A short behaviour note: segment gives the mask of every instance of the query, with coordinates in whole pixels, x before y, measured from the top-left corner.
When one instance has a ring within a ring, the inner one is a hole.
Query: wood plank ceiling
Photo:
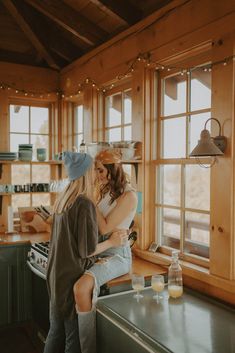
[[[62,0],[0,0],[0,61],[29,65],[50,68],[59,70],[83,55],[149,15],[173,0]]]

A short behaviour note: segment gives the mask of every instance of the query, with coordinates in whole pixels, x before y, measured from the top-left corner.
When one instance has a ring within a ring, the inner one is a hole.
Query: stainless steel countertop
[[[153,293],[152,288],[148,288],[141,292],[145,296],[138,302],[133,297],[133,292],[131,291],[99,298],[98,303],[98,311],[102,312],[109,316],[114,320],[123,325],[131,332],[135,332],[153,348],[163,352],[186,353],[235,353],[235,310],[208,298],[193,291],[184,289],[184,293],[182,297],[177,299],[168,298],[167,289],[162,293],[163,299],[158,303],[152,299]]]

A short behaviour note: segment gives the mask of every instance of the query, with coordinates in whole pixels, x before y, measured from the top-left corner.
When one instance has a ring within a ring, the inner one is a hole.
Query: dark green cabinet
[[[29,244],[21,244],[19,245],[8,245],[0,246],[0,326],[25,321],[31,318],[31,277],[31,273],[26,264],[27,256],[29,249]]]

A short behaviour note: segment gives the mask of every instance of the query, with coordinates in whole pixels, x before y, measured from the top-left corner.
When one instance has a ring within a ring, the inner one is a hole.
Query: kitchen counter
[[[137,302],[133,295],[133,291],[108,296],[99,298],[98,303],[97,320],[99,348],[98,352],[107,353],[112,351],[112,353],[143,353],[147,352],[170,353],[235,353],[235,310],[218,302],[191,290],[185,289],[182,297],[177,299],[168,298],[168,292],[164,289],[163,298],[158,304],[153,298],[153,292],[151,288],[147,288],[141,292],[145,296]],[[112,337],[106,333],[112,329]]]
[[[0,246],[9,245],[15,245],[27,243],[44,242],[48,241],[50,238],[50,233],[46,232],[42,232],[44,233],[16,233],[10,234],[4,233],[0,233]]]

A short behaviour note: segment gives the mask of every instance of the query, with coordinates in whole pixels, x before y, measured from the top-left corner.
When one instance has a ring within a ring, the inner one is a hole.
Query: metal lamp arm
[[[211,120],[213,120],[217,122],[219,126],[219,136],[221,136],[221,125],[218,119],[214,118],[210,118],[206,120],[204,127],[205,130],[206,128],[207,123]]]

